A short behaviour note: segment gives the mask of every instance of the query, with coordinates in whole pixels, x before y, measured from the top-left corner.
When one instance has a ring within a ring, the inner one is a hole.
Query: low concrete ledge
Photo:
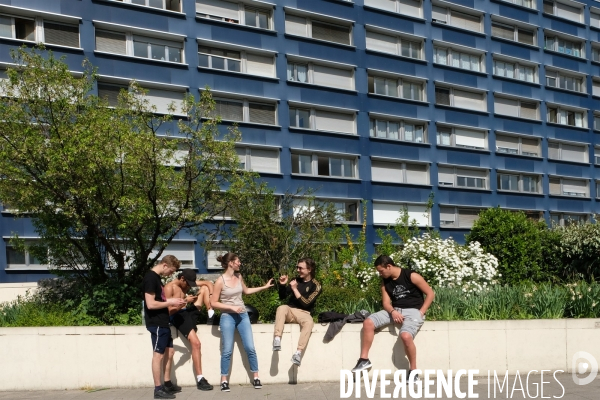
[[[141,326],[0,328],[0,346],[3,350],[0,365],[3,372],[3,390],[31,390],[76,389],[84,386],[103,387],[125,387],[152,386],[150,363],[152,351],[149,333]],[[418,354],[418,367],[422,369],[478,369],[486,377],[488,370],[513,373],[534,370],[560,370],[571,372],[571,358],[577,351],[586,351],[600,361],[600,319],[586,319],[572,320],[556,320],[480,321],[426,322],[416,339]],[[341,369],[352,369],[359,355],[361,324],[349,324],[329,343],[322,343],[327,326],[316,325],[300,367],[292,366],[290,359],[299,338],[299,325],[286,325],[283,336],[281,352],[272,352],[273,324],[258,324],[252,326],[262,382],[267,383],[339,381]],[[396,370],[409,367],[396,328],[382,330],[376,336],[370,355],[374,369]],[[220,335],[219,326],[198,326],[198,333],[202,343],[202,359],[203,373],[212,384],[219,383]],[[174,332],[174,345],[176,350],[174,379],[181,385],[195,385],[188,341]],[[249,383],[251,375],[240,340],[237,334],[231,369],[231,383]]]

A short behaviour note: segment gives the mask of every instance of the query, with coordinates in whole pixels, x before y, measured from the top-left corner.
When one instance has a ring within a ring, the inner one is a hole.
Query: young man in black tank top
[[[375,330],[392,323],[401,324],[400,335],[410,365],[409,378],[412,371],[417,368],[416,359],[416,348],[414,342],[414,338],[424,321],[424,317],[435,296],[433,291],[422,276],[409,269],[396,266],[393,260],[388,256],[380,255],[375,262],[375,266],[382,279],[381,287],[383,310],[370,315],[363,323],[363,328],[361,344],[361,355],[352,372],[361,371],[368,368],[372,365],[368,358],[368,354],[374,339]],[[413,379],[418,380],[418,374]]]

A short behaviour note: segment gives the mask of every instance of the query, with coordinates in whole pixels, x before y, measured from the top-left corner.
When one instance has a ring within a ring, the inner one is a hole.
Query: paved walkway
[[[178,400],[190,400],[194,399],[205,400],[211,399],[220,400],[233,399],[256,400],[327,400],[340,399],[340,382],[328,382],[326,383],[304,383],[295,385],[285,384],[265,384],[262,390],[256,390],[248,385],[232,385],[230,393],[221,393],[216,386],[212,392],[202,392],[193,387],[184,387],[182,392],[176,395]],[[33,399],[56,400],[60,399],[107,400],[128,399],[126,400],[152,399],[152,388],[117,389],[103,388],[89,391],[80,390],[46,391],[0,392],[0,399]],[[600,378],[585,386],[575,385],[570,374],[557,375],[558,381],[564,386],[564,391],[551,375],[544,375],[544,381],[549,383],[544,384],[544,398],[561,398],[567,400],[597,400],[600,396]],[[494,398],[493,385],[490,384],[490,394],[488,397],[488,383],[487,378],[478,378],[478,384],[474,393],[479,393],[479,399],[507,398],[518,399],[541,398],[540,393],[535,393],[540,386],[540,375],[531,375],[529,383],[529,395],[526,390],[526,376],[521,377],[525,391],[516,390],[507,396],[506,387],[503,393],[497,392]],[[512,390],[513,385],[516,381],[516,389],[520,388],[516,378],[512,375],[509,379],[509,389]],[[360,398],[367,399],[364,386],[362,386]],[[392,395],[394,387],[393,383],[385,392]],[[378,385],[374,398],[381,399]],[[462,389],[466,391],[466,382],[462,381]],[[349,399],[356,399],[354,391]],[[435,384],[430,391],[435,394]],[[411,398],[407,392],[406,398]],[[449,397],[436,397],[444,399]]]

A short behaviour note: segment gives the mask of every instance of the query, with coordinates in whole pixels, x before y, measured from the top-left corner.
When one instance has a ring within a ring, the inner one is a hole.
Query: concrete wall
[[[0,284],[0,303],[5,302],[16,300],[18,296],[22,296],[26,295],[27,291],[31,291],[38,287],[36,282],[27,282],[25,283],[8,283]]]
[[[2,390],[74,389],[85,386],[114,387],[152,386],[150,363],[152,353],[150,335],[144,327],[127,327],[0,328],[0,368],[3,372]],[[418,351],[418,367],[422,369],[480,369],[480,375],[487,375],[488,370],[516,372],[545,369],[571,371],[571,358],[576,351],[586,351],[600,361],[600,319],[569,320],[426,322],[416,339]],[[281,352],[271,352],[273,325],[269,324],[253,325],[254,339],[258,355],[261,378],[264,384],[278,382],[339,381],[340,370],[353,368],[359,355],[361,325],[348,325],[328,344],[321,342],[328,326],[316,325],[300,368],[292,367],[290,360],[299,336],[298,325],[286,325]],[[396,329],[386,329],[376,335],[370,356],[374,369],[399,369],[408,367]],[[202,362],[205,376],[213,385],[219,382],[220,334],[218,326],[198,326],[203,348]],[[194,385],[194,379],[188,341],[178,337],[175,341],[175,379],[181,385]],[[249,383],[250,372],[240,343],[237,339],[232,362],[231,384]]]

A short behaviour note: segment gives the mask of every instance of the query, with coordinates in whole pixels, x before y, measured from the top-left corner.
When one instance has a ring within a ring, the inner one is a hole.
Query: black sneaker
[[[207,382],[206,378],[202,377],[197,383],[197,389],[205,391],[212,390],[213,390],[213,385],[211,385]]]
[[[260,381],[260,379],[256,378],[254,378],[253,385],[255,389],[262,389],[262,385]]]
[[[178,393],[182,391],[182,387],[179,386],[175,384],[171,383],[171,385],[170,386],[164,385],[163,386],[164,391],[168,393]]]
[[[214,316],[212,317],[208,317],[207,320],[206,324],[209,325],[214,325]]]
[[[169,392],[165,391],[165,387],[163,386],[161,389],[157,390],[154,391],[154,399],[175,399],[176,397],[175,395]]]
[[[221,391],[225,392],[229,392],[230,390],[230,388],[227,381],[223,381],[222,383],[221,381]]]
[[[415,373],[414,374],[414,370],[410,370],[407,379],[409,383],[411,379],[414,375],[413,382],[415,382],[415,383],[420,381],[420,379],[419,374]]]
[[[356,365],[351,371],[354,372],[361,371],[371,367],[372,365],[369,359],[365,359],[359,358],[359,359]]]

